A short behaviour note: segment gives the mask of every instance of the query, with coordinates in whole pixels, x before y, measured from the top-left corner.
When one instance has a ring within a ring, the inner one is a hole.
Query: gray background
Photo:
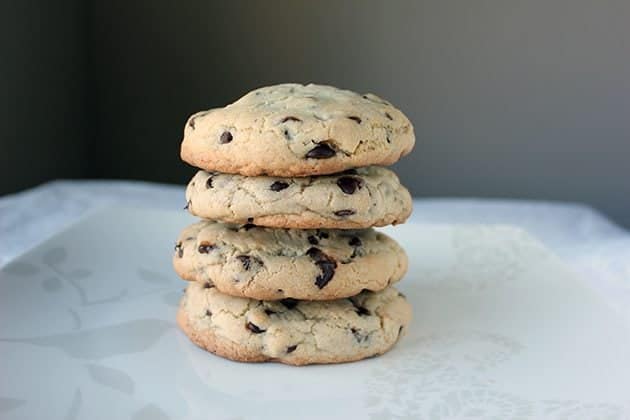
[[[416,196],[467,196],[548,199],[586,202],[600,209],[619,222],[630,228],[630,1],[581,0],[511,1],[274,1],[188,2],[80,1],[52,2],[36,0],[28,2],[3,2],[0,8],[0,98],[0,138],[1,144],[0,193],[8,193],[57,177],[128,178],[184,184],[195,171],[179,162],[178,151],[185,118],[195,111],[228,103],[254,87],[287,81],[324,83],[383,96],[403,109],[414,123],[418,140],[415,152],[394,167]]]

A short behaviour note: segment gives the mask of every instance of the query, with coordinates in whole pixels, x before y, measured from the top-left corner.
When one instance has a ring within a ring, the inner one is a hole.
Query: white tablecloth
[[[615,225],[592,208],[576,204],[505,200],[452,199],[416,199],[414,203],[414,211],[411,221],[423,223],[474,223],[515,225],[527,230],[559,255],[614,307],[630,320],[630,233]],[[72,223],[89,211],[108,206],[120,205],[124,206],[182,210],[185,204],[184,187],[124,181],[55,181],[20,193],[0,198],[0,267]]]

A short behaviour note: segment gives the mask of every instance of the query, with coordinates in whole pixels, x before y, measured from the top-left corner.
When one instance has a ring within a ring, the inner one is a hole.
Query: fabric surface
[[[506,200],[456,199],[416,199],[410,222],[440,224],[480,223],[513,225],[524,229],[546,245],[579,274],[614,307],[630,319],[630,257],[630,233],[612,223],[595,210],[578,204]],[[162,209],[182,210],[185,205],[184,186],[176,186],[124,181],[54,181],[26,191],[0,198],[0,267],[37,245],[92,211],[110,206],[147,207]]]

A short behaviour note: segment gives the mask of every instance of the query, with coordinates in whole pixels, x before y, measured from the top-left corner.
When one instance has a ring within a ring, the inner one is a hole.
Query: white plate
[[[406,248],[411,260],[410,272],[399,286],[414,306],[414,320],[407,336],[388,355],[346,365],[293,367],[276,364],[239,364],[216,357],[193,346],[174,324],[176,306],[184,285],[171,270],[172,247],[178,231],[193,219],[184,214],[145,210],[113,209],[80,222],[0,271],[0,419],[153,419],[183,418],[238,419],[376,418],[443,419],[452,418],[541,419],[625,419],[630,411],[630,335],[626,324],[555,257],[522,231],[508,227],[407,225],[387,230]]]

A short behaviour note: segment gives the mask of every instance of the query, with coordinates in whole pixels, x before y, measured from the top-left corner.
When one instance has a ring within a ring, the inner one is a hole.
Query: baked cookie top
[[[286,177],[328,174],[369,165],[390,165],[411,151],[415,142],[413,127],[408,118],[390,103],[372,94],[361,95],[351,91],[320,85],[281,84],[254,90],[226,107],[200,112],[191,116],[186,123],[181,148],[181,159],[194,166],[209,171],[255,176],[266,175]]]
[[[372,166],[345,171],[340,174],[321,176],[285,178],[271,177],[255,177],[199,171],[189,183],[186,192],[189,213],[199,217],[233,223],[253,223],[260,226],[303,229],[318,228],[354,229],[403,223],[411,213],[412,199],[406,188],[400,184],[398,177],[391,171],[381,167]]]
[[[234,360],[245,361],[275,361],[296,365],[316,363],[336,363],[357,360],[381,354],[390,349],[404,333],[411,320],[412,314],[411,307],[403,295],[392,287],[379,292],[363,292],[351,298],[317,302],[288,300],[272,302],[233,297],[222,294],[215,288],[194,283],[189,285],[182,300],[178,316],[178,323],[193,342],[212,352]]]

